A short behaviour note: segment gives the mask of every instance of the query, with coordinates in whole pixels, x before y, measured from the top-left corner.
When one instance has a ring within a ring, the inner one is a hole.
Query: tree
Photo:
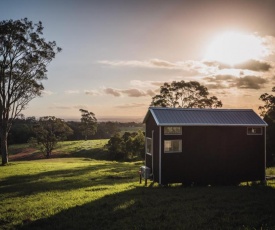
[[[94,113],[93,112],[89,112],[86,110],[82,109],[78,110],[81,112],[81,127],[82,133],[84,136],[86,141],[89,135],[94,135],[96,133],[97,127],[97,120]]]
[[[46,74],[47,70],[47,66],[55,57],[56,53],[60,52],[61,48],[57,47],[55,42],[46,42],[42,36],[43,34],[43,27],[41,22],[34,24],[26,18],[19,20],[5,20],[0,22],[0,133],[1,143],[2,165],[8,164],[7,137],[13,121],[32,99],[41,95],[41,92],[44,88],[41,81],[47,78]]]
[[[52,151],[55,147],[58,142],[64,140],[65,140],[68,135],[72,134],[73,131],[71,129],[62,119],[54,117],[55,116],[44,116],[46,117],[41,117],[37,123],[33,126],[34,134],[35,132],[36,137],[35,141],[40,147],[42,152],[44,152],[47,158],[50,158]]]
[[[30,138],[33,137],[34,137],[34,132],[33,134],[32,126],[36,121],[35,117],[30,117],[26,118],[22,115],[13,120],[13,124],[9,132],[8,139],[8,143],[11,144],[18,144],[27,143]]]
[[[110,154],[111,159],[114,160],[122,160],[125,156],[125,143],[123,139],[119,133],[116,133],[115,135],[110,138],[106,146],[107,146],[108,150]]]
[[[222,102],[215,97],[216,96],[208,97],[209,93],[207,88],[196,81],[184,82],[186,81],[178,81],[180,82],[173,81],[171,84],[167,83],[160,87],[160,93],[152,98],[151,106],[172,107],[177,108],[175,107],[186,108],[215,108],[222,107]]]
[[[140,130],[137,131],[139,132],[134,133],[130,136],[128,138],[125,142],[126,146],[126,152],[129,154],[127,155],[132,157],[134,156],[138,156],[144,159],[145,147],[145,138],[144,133]]]
[[[135,157],[140,157],[144,159],[144,155],[145,149],[144,147],[145,137],[143,132],[139,130],[138,132],[134,132],[130,133],[131,132],[125,132],[121,137],[120,133],[116,133],[114,136],[112,136],[108,142],[107,147],[110,154],[112,160],[132,160],[134,156]]]
[[[265,93],[261,95],[259,99],[263,101],[264,105],[259,107],[260,113],[264,120],[268,125],[267,129],[266,130],[267,140],[266,146],[267,144],[267,165],[271,166],[271,165],[275,163],[275,95]],[[271,92],[275,92],[275,87],[273,87]]]

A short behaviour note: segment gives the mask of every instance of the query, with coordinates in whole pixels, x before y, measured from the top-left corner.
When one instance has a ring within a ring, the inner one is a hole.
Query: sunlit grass
[[[123,163],[103,161],[89,160],[73,158],[65,159],[57,159],[41,160],[33,162],[17,162],[5,167],[0,167],[0,179],[1,183],[0,188],[0,226],[4,226],[8,229],[26,222],[34,221],[35,220],[52,216],[61,211],[90,202],[94,201],[103,197],[108,194],[113,194],[132,189],[137,179],[137,163]]]
[[[266,169],[266,173],[267,175],[271,175],[275,176],[275,167],[269,167]]]
[[[275,229],[275,180],[268,181],[266,186],[259,183],[244,183],[239,186],[206,186],[182,187],[180,183],[163,187],[148,180],[148,188],[139,183],[138,169],[144,162],[120,162],[97,159],[104,156],[104,141],[94,142],[63,142],[58,148],[66,153],[69,158],[42,159],[33,161],[15,161],[6,166],[0,167],[0,229],[119,229]],[[267,168],[267,174],[274,175],[275,168]],[[93,151],[89,149],[91,144]]]
[[[55,148],[52,153],[52,157],[80,157],[91,158],[101,160],[105,160],[109,158],[109,155],[105,146],[108,142],[108,139],[102,139],[100,140],[91,140],[83,141],[85,140],[75,141],[67,141],[59,142]],[[11,162],[15,158],[17,154],[26,152],[27,156],[23,157],[23,156],[19,159],[24,160],[24,159],[28,160],[45,158],[42,152],[37,148],[28,144],[22,144],[18,145],[13,145],[9,146],[9,153],[11,157]]]

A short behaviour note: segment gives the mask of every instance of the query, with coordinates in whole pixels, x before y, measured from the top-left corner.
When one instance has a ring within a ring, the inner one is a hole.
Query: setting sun
[[[250,34],[246,34],[235,32],[226,32],[213,39],[215,40],[211,43],[206,52],[205,59],[213,61],[217,61],[232,65],[246,61],[250,59],[257,59],[265,55],[265,49],[260,38],[254,35]]]

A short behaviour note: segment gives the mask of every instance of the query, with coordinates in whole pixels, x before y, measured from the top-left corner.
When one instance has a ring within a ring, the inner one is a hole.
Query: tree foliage
[[[94,113],[83,109],[78,110],[81,112],[81,127],[82,133],[85,138],[86,141],[88,137],[90,135],[91,135],[95,134],[97,129],[97,120]]]
[[[132,132],[134,133],[125,132],[121,137],[120,133],[117,133],[113,136],[112,136],[108,142],[107,147],[110,154],[111,159],[114,160],[131,160],[135,157],[144,158],[144,154],[145,136],[143,132],[139,130],[138,132]]]
[[[266,142],[267,148],[267,165],[269,166],[275,163],[275,95],[265,93],[260,96],[260,100],[264,102],[264,105],[259,107],[260,112],[261,110],[261,115],[265,121],[268,125],[266,132],[267,138],[267,144]],[[271,92],[275,92],[275,87],[273,87]]]
[[[57,47],[55,42],[46,42],[42,36],[43,34],[43,27],[41,21],[36,24],[26,18],[19,20],[5,20],[0,22],[0,130],[1,144],[2,164],[8,163],[7,137],[13,121],[33,98],[40,96],[41,92],[44,88],[41,81],[47,78],[46,74],[47,70],[47,66],[55,57],[56,53],[60,52],[61,48]]]
[[[36,136],[36,140],[35,140],[40,147],[42,151],[42,153],[43,151],[48,159],[50,157],[52,152],[56,145],[59,141],[65,140],[68,135],[72,134],[73,131],[71,129],[62,119],[54,117],[55,116],[46,116],[40,118],[37,123],[33,126],[33,130]]]
[[[209,93],[207,88],[196,81],[184,82],[186,81],[174,81],[170,84],[165,82],[160,88],[160,94],[158,94],[152,98],[151,106],[170,107],[178,108],[176,107],[185,108],[215,108],[222,107],[222,102],[215,96],[209,97]]]
[[[264,105],[259,107],[259,108],[261,112],[261,116],[266,117],[266,116],[268,117],[275,122],[275,96],[271,94],[270,94],[265,93],[260,96],[260,101],[261,99],[264,103]],[[272,90],[272,92],[275,92],[275,87],[273,87]]]
[[[36,120],[35,117],[29,117],[25,118],[22,114],[21,116],[16,118],[14,121],[9,133],[8,138],[8,143],[11,144],[20,144],[27,143],[31,137],[34,137],[35,135],[32,128],[33,124],[35,124]]]

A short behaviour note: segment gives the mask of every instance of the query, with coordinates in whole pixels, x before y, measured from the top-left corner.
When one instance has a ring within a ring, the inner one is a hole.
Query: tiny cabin
[[[266,128],[267,124],[251,109],[194,109],[174,108],[150,107],[144,119],[146,127],[145,132],[146,140],[145,145],[145,164],[150,170],[153,181],[163,185],[173,183],[177,183],[190,184],[194,183],[201,184],[236,184],[241,182],[265,180],[266,156]]]

